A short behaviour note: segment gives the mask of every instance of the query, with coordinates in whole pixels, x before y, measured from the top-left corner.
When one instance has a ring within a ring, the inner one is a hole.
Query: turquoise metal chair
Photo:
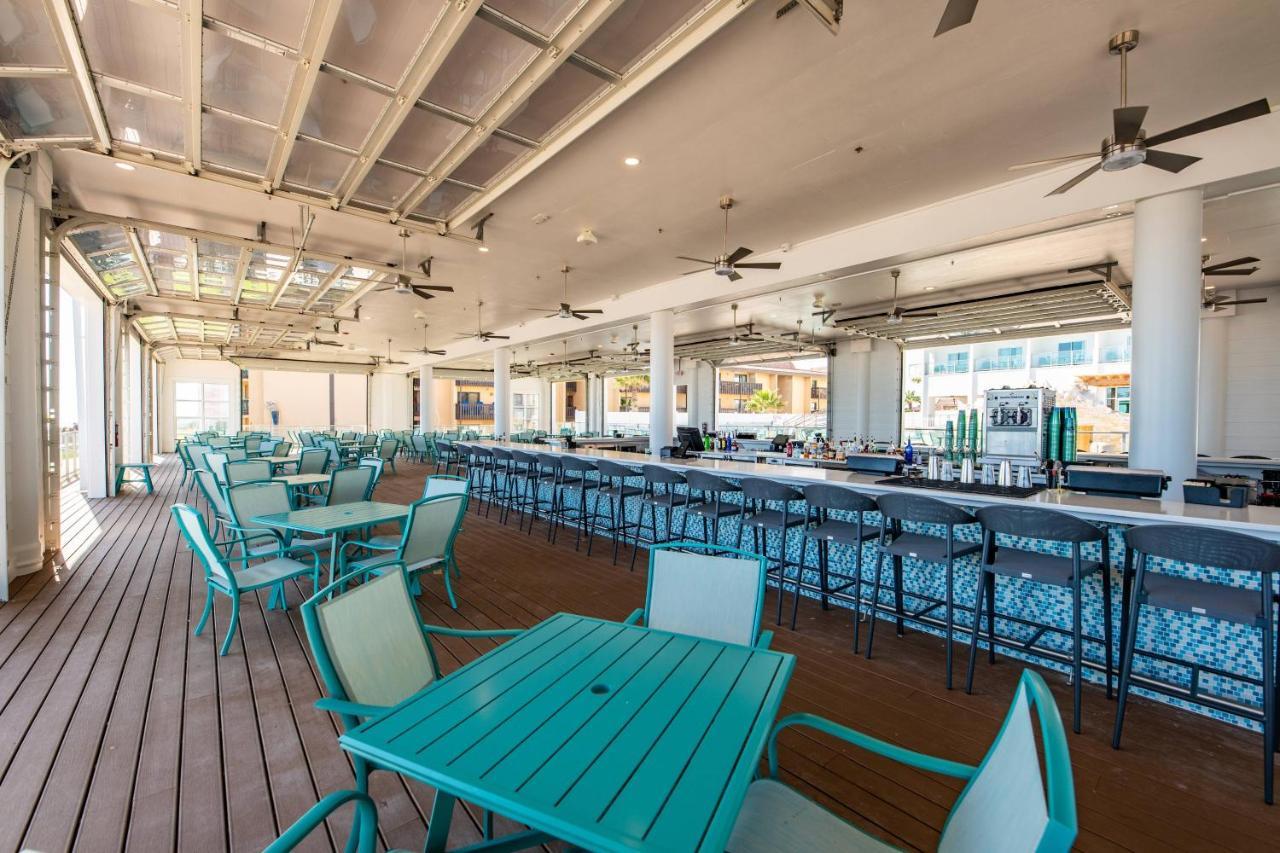
[[[193,634],[199,637],[212,611],[215,594],[221,593],[230,597],[232,610],[225,637],[218,655],[225,656],[228,651],[238,623],[241,594],[271,587],[271,593],[268,609],[288,609],[284,582],[297,577],[310,576],[316,589],[320,586],[321,562],[318,552],[310,548],[311,567],[289,556],[293,552],[304,553],[301,548],[281,549],[250,556],[226,557],[217,549],[230,543],[220,543],[213,540],[200,513],[189,505],[175,504],[170,508],[174,519],[192,551],[198,555],[204,567],[206,584],[206,599],[203,611]],[[230,563],[242,564],[240,569],[233,570]]]
[[[353,466],[332,471],[323,502],[325,506],[330,506],[367,500],[376,479],[376,471],[370,466]]]
[[[291,825],[274,841],[265,848],[263,853],[288,853],[301,845],[306,838],[336,812],[348,803],[353,803],[354,813],[351,830],[345,849],[349,853],[376,853],[377,814],[375,802],[366,794],[353,790],[341,790],[328,795],[314,805]]]
[[[264,460],[252,459],[228,462],[224,467],[226,482],[228,486],[255,481],[270,480],[272,476],[271,463]]]
[[[760,632],[761,614],[764,600],[766,562],[763,556],[739,549],[699,542],[673,542],[654,545],[650,551],[645,608],[634,610],[626,621],[629,625],[642,622],[650,628],[735,644],[768,648],[773,632]]]
[[[380,440],[377,446],[377,456],[385,465],[389,466],[394,474],[398,474],[395,465],[395,458],[400,448],[400,442],[398,438],[392,437],[388,437]]]
[[[372,469],[374,473],[366,489],[364,500],[372,500],[373,492],[380,480],[385,467],[385,462],[381,458],[375,457],[366,457],[359,460],[358,465],[362,467]]]
[[[320,448],[309,448],[301,450],[296,473],[303,474],[322,474],[327,472],[330,461],[330,456],[327,450]]]
[[[420,499],[409,506],[400,537],[396,542],[355,540],[344,543],[340,552],[340,570],[344,575],[358,570],[368,575],[380,575],[390,571],[404,571],[410,577],[412,595],[421,594],[417,575],[426,571],[440,571],[451,608],[457,607],[449,576],[456,564],[454,545],[466,507],[466,497],[460,493]],[[360,552],[381,552],[357,559],[350,559],[348,552]]]
[[[214,535],[220,535],[223,528],[233,523],[225,497],[224,488],[212,471],[205,469],[198,469],[195,473],[197,487],[202,495],[212,515]]]
[[[422,497],[426,498],[452,494],[469,495],[471,483],[468,478],[454,475],[433,474],[426,477]]]
[[[894,850],[891,846],[877,840],[778,781],[777,737],[783,729],[799,726],[815,729],[888,759],[928,772],[967,780],[944,825],[937,849],[946,853],[996,853],[1022,851],[1049,853],[1070,850],[1077,833],[1076,805],[1066,735],[1056,703],[1041,675],[1024,670],[1000,731],[977,767],[915,752],[809,714],[793,714],[776,724],[768,744],[769,777],[752,782],[726,850],[730,853],[774,853],[781,850]],[[1044,754],[1043,776],[1036,746],[1031,711],[1034,705]]]
[[[408,576],[404,571],[391,571],[343,592],[349,583],[364,577],[364,570],[356,570],[335,580],[300,605],[305,631],[327,695],[314,703],[318,709],[336,714],[346,730],[410,697],[441,677],[431,638],[438,636],[469,638],[513,637],[523,633],[521,629],[463,630],[423,624],[410,591]],[[379,768],[352,754],[357,791],[368,793],[368,773]],[[486,836],[490,835],[491,821],[486,813]]]
[[[175,447],[175,451],[183,465],[183,477],[181,483],[185,488],[188,478],[194,473],[194,465],[189,452],[189,443],[186,441],[179,441]]]
[[[226,489],[224,495],[230,520],[229,531],[241,540],[241,554],[247,556],[260,556],[267,552],[301,546],[321,552],[331,550],[331,539],[327,537],[301,538],[293,531],[273,528],[251,523],[252,518],[292,511],[288,488],[284,483],[269,480],[249,482],[233,485]]]
[[[211,450],[203,455],[203,463],[207,469],[214,474],[219,484],[226,485],[226,475],[225,468],[229,460],[225,451]]]

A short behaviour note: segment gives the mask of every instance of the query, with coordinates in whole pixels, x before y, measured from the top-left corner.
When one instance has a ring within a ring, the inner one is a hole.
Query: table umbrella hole
[[[590,692],[596,695],[603,695],[609,693],[611,689],[607,684],[598,683],[591,686]]]

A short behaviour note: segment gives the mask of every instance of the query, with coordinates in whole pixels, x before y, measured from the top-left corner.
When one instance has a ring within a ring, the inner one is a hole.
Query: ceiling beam
[[[243,293],[244,282],[247,271],[247,267],[252,257],[252,251],[245,247],[240,247],[237,263],[234,274],[234,285],[235,289],[232,301],[233,306],[240,303]]]
[[[334,313],[354,307],[362,298],[379,285],[391,280],[384,276],[373,276],[363,285],[356,290],[345,300],[335,307]]]
[[[658,48],[627,72],[621,81],[547,139],[536,152],[523,160],[493,185],[466,204],[450,220],[449,225],[466,222],[480,214],[497,199],[601,121],[633,96],[686,56],[752,5],[752,0],[711,0],[704,8]]]
[[[270,302],[270,307],[276,309],[286,290],[290,285],[304,257],[306,243],[315,221],[315,214],[308,209],[304,207],[300,210],[301,218],[301,235],[297,247],[292,250],[292,261],[282,277]]]
[[[192,300],[199,302],[200,298],[198,239],[193,236],[188,238],[188,247],[187,254],[190,277]]]
[[[182,88],[186,112],[184,129],[185,143],[185,167],[190,174],[198,174],[202,165],[202,68],[203,0],[179,0],[182,62]]]
[[[559,32],[505,89],[477,120],[471,131],[460,137],[408,194],[397,211],[401,217],[411,212],[455,170],[544,83],[612,13],[622,5],[621,0],[586,0]]]
[[[317,331],[316,321],[329,321],[328,316],[304,315],[295,310],[272,310],[264,307],[242,306],[237,307],[226,304],[205,302],[197,303],[178,297],[163,295],[159,297],[135,296],[130,299],[131,304],[141,313],[179,317],[189,317],[193,319],[251,323],[276,327],[285,326],[304,331]],[[354,322],[349,318],[339,318],[346,322]]]
[[[111,150],[111,137],[103,110],[89,68],[70,5],[70,0],[44,0],[46,14],[51,22],[65,60],[74,78],[82,106],[94,135],[96,149],[104,153]]]
[[[306,26],[301,42],[300,53],[285,100],[283,112],[284,120],[274,140],[266,171],[266,183],[273,189],[279,187],[293,149],[300,126],[311,98],[327,47],[339,12],[342,6],[341,0],[312,0]]]
[[[305,302],[302,310],[308,310],[327,293],[342,276],[349,266],[340,264],[335,266],[332,272],[327,276],[322,281],[315,291]]]
[[[389,104],[373,127],[357,159],[337,187],[335,194],[341,205],[347,204],[412,110],[443,62],[460,38],[481,4],[479,0],[458,0],[447,6],[440,20],[421,45]]]
[[[136,228],[126,228],[125,230],[132,252],[145,280],[149,295],[158,296],[158,288],[155,282],[153,273],[150,267],[149,262],[138,237]]]

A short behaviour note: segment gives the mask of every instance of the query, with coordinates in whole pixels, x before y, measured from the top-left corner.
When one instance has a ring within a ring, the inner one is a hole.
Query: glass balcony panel
[[[327,62],[390,86],[398,84],[427,34],[431,32],[446,6],[444,0],[344,0],[343,5],[325,54]]]
[[[390,98],[332,74],[322,73],[317,76],[316,84],[300,125],[301,133],[356,150],[360,149],[372,127],[390,102]]]
[[[556,127],[609,86],[607,82],[576,66],[567,63],[560,66],[507,120],[503,128],[511,132],[540,142]]]
[[[479,117],[539,52],[535,46],[483,20],[477,19],[468,26],[427,87],[423,99],[473,118]]]
[[[206,112],[202,121],[202,145],[205,161],[229,167],[260,176],[264,174],[275,136],[269,131],[254,125]]]
[[[296,63],[283,57],[232,39],[207,29],[203,36],[203,103],[275,125],[279,123],[285,97]]]
[[[384,158],[425,171],[430,168],[445,151],[467,132],[467,126],[422,109],[414,108],[393,137],[384,152]]]
[[[79,101],[75,83],[69,78],[12,78],[0,78],[0,125],[9,138],[56,136],[89,136],[89,127]]]
[[[0,32],[0,63],[7,64],[52,67],[64,67],[64,61],[45,12],[43,3],[38,0],[13,0],[7,3]]]
[[[531,152],[524,146],[500,137],[491,136],[461,163],[451,176],[458,180],[482,186],[486,185],[498,174],[522,156]]]
[[[174,94],[182,94],[181,34],[179,16],[157,4],[133,2],[129,0],[93,0],[93,2],[72,4],[72,9],[79,13],[78,27],[83,41],[89,65],[92,70]]]
[[[332,193],[355,158],[330,148],[298,138],[295,143],[284,174],[284,180],[292,184],[316,190],[323,193]]]
[[[381,163],[376,163],[361,185],[356,191],[354,197],[390,208],[396,208],[419,180],[417,176]]]
[[[473,196],[474,192],[456,184],[445,182],[430,194],[414,212],[435,220],[446,220],[450,214]]]
[[[583,5],[582,0],[487,0],[486,5],[517,21],[527,27],[548,37],[556,35],[574,12]]]
[[[584,43],[578,52],[589,59],[619,73],[624,73],[651,51],[697,12],[704,5],[698,0],[624,0],[622,7],[612,14]]]
[[[173,154],[181,154],[184,149],[186,109],[180,102],[146,96],[101,84],[98,89],[112,138],[117,141]]]
[[[300,46],[302,30],[307,18],[310,4],[305,0],[273,0],[266,2],[259,0],[204,0],[203,11],[205,16],[228,23],[271,40],[296,48]]]

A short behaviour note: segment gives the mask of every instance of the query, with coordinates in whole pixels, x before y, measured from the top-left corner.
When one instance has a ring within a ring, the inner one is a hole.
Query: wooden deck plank
[[[180,467],[171,458],[155,469],[158,490],[91,502],[70,494],[64,502],[65,566],[49,567],[13,586],[13,600],[0,606],[0,790],[7,816],[0,824],[0,849],[113,849],[246,850],[259,848],[324,793],[352,784],[350,759],[337,747],[335,719],[311,706],[321,691],[296,607],[311,583],[290,583],[290,611],[266,611],[266,594],[243,601],[240,635],[226,659],[216,656],[230,610],[224,597],[201,638],[189,635],[203,603],[203,576],[168,521],[167,505],[175,501],[198,502],[193,490],[180,486]],[[1080,849],[1257,849],[1271,845],[1280,829],[1280,814],[1262,804],[1257,768],[1258,736],[1142,699],[1134,699],[1123,751],[1108,746],[1113,705],[1089,684],[1085,688],[1085,733],[1070,738],[1081,824]],[[979,667],[974,696],[942,689],[942,643],[930,635],[879,633],[875,660],[851,654],[849,612],[801,603],[799,631],[779,630],[773,646],[799,657],[783,711],[811,711],[904,745],[972,762],[980,758],[1002,717],[1022,665],[1010,660]],[[447,607],[438,575],[425,577],[419,605],[424,621],[472,629],[528,626],[562,610],[619,620],[644,601],[644,553],[631,573],[627,548],[618,567],[610,565],[611,548],[575,552],[570,538],[547,544],[541,522],[531,537],[471,511],[459,540],[458,611]],[[817,734],[784,734],[780,753],[786,780],[837,813],[898,844],[927,850],[936,840],[959,783],[898,766]],[[420,847],[433,791],[383,771],[370,780],[387,845]],[[381,500],[406,502],[421,494],[423,466],[398,462],[402,472],[378,486]],[[493,646],[492,641],[447,638],[438,645],[446,673]],[[453,823],[451,847],[478,839],[479,813],[468,807]],[[325,851],[344,839],[350,816],[343,814],[307,848]],[[1047,677],[1062,709],[1070,709],[1070,691],[1060,674]]]

